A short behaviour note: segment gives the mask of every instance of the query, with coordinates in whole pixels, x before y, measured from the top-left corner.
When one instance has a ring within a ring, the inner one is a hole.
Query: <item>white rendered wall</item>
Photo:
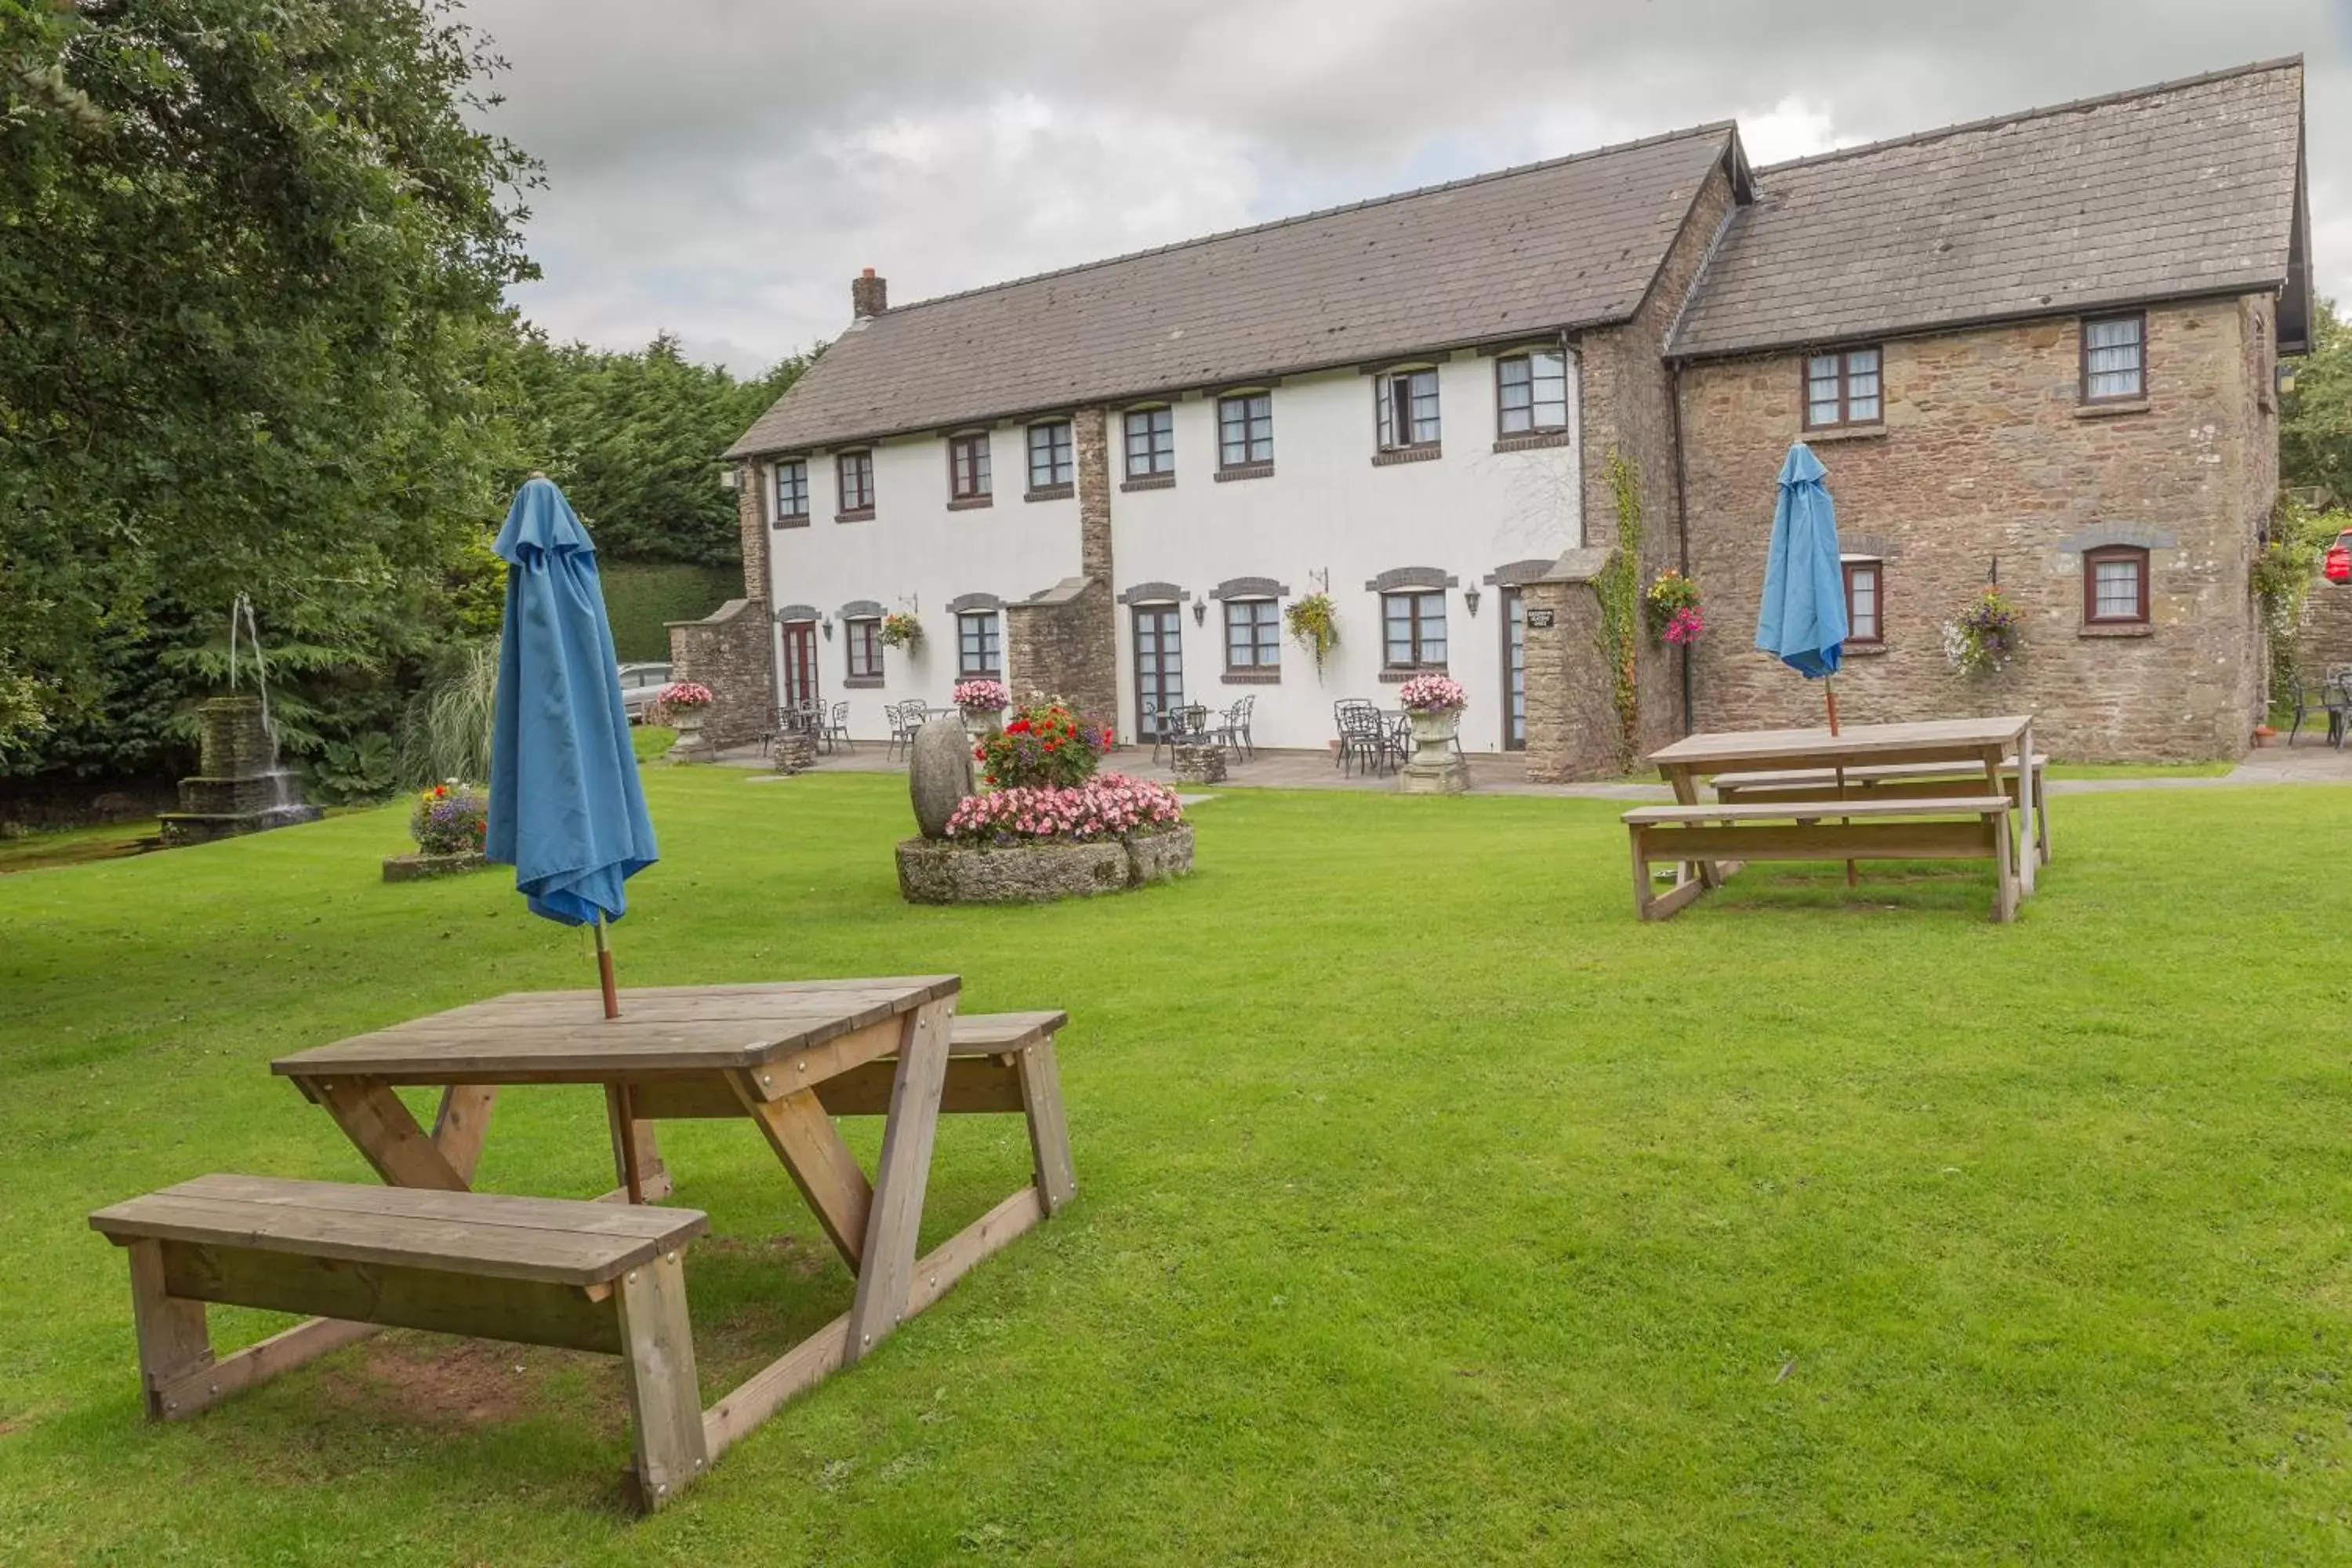
[[[1126,493],[1120,412],[1109,415],[1115,590],[1167,581],[1191,593],[1181,612],[1186,700],[1218,709],[1255,693],[1254,738],[1258,745],[1321,748],[1334,736],[1333,701],[1352,696],[1393,708],[1397,685],[1382,681],[1381,602],[1363,584],[1391,567],[1434,567],[1459,580],[1446,594],[1450,672],[1470,690],[1459,736],[1465,751],[1501,750],[1505,681],[1501,593],[1484,579],[1507,562],[1553,557],[1581,543],[1579,450],[1572,445],[1497,453],[1494,357],[1460,351],[1440,367],[1441,458],[1376,468],[1374,378],[1350,371],[1287,379],[1273,390],[1274,476],[1217,483],[1216,398],[1200,395],[1175,404],[1176,486]],[[1336,606],[1340,644],[1318,676],[1309,654],[1284,637],[1279,685],[1225,684],[1223,605],[1211,600],[1204,623],[1193,611],[1223,580],[1268,576],[1287,588],[1286,604],[1327,585]],[[1130,607],[1118,610],[1121,734],[1132,738],[1138,720]],[[1570,431],[1578,430],[1576,361],[1570,359]],[[1479,613],[1469,615],[1463,591],[1477,585]]]
[[[851,733],[859,740],[880,740],[888,734],[884,705],[916,699],[944,707],[957,677],[956,620],[945,608],[950,600],[971,593],[990,593],[1010,604],[1079,572],[1079,527],[1075,500],[1025,503],[1027,464],[1025,428],[1013,425],[991,431],[993,505],[982,509],[949,510],[947,442],[943,437],[913,437],[874,447],[876,515],[871,521],[838,524],[837,469],[831,451],[809,458],[810,525],[771,530],[771,605],[810,604],[835,623],[832,637],[818,634],[819,689],[826,703],[848,701]],[[860,600],[917,614],[926,636],[917,650],[885,649],[883,688],[846,689],[847,642],[838,614],[843,604]],[[761,483],[772,483],[769,465],[761,464]],[[1000,611],[1000,637],[1008,630]]]

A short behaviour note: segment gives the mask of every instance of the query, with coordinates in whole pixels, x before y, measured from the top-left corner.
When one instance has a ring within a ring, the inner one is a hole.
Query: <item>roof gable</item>
[[[1741,179],[1735,130],[1721,123],[898,308],[851,327],[730,450],[730,457],[833,445],[1039,411],[1270,376],[1625,319],[1639,306],[1709,171],[1728,159]]]
[[[1758,169],[1758,199],[1739,213],[1709,262],[1669,348],[1690,357],[1761,351],[2195,294],[2291,287],[2309,273],[2300,263],[2302,68],[2293,58]]]

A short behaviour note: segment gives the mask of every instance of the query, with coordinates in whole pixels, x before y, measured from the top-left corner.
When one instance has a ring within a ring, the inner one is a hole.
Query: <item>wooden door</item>
[[[783,626],[784,706],[789,710],[816,700],[819,696],[815,624],[797,621]]]
[[[1133,614],[1135,670],[1139,738],[1149,738],[1156,721],[1152,715],[1168,713],[1183,705],[1180,608],[1173,605],[1136,605]]]
[[[1521,591],[1515,586],[1501,589],[1504,633],[1503,668],[1506,700],[1504,743],[1505,750],[1524,750],[1527,744],[1526,694],[1525,614]]]

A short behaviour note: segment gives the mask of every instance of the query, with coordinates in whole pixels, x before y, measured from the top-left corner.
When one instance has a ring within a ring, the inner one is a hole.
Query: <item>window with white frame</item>
[[[1280,616],[1277,602],[1268,599],[1225,599],[1226,668],[1231,671],[1267,671],[1278,669],[1280,661]]]
[[[1124,415],[1125,453],[1125,472],[1129,480],[1173,474],[1175,470],[1172,407],[1131,410]]]
[[[1498,435],[1506,437],[1566,429],[1568,422],[1566,354],[1559,350],[1548,350],[1504,356],[1496,360]]]
[[[1434,367],[1391,372],[1375,378],[1379,446],[1383,451],[1437,446],[1441,439],[1438,374]]]
[[[1001,677],[1003,673],[998,613],[992,610],[960,612],[958,616],[958,668],[960,677]]]
[[[1382,595],[1383,663],[1390,669],[1443,669],[1447,665],[1446,596],[1443,591],[1403,591]]]

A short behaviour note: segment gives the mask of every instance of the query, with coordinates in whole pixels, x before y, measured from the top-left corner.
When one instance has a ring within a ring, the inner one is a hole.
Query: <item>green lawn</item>
[[[868,1361],[786,1409],[662,1517],[631,1524],[618,1511],[626,1427],[613,1365],[596,1358],[397,1334],[356,1347],[181,1426],[140,1424],[123,1260],[82,1222],[101,1203],[214,1169],[369,1180],[326,1118],[264,1069],[270,1055],[504,990],[587,983],[585,939],[530,920],[498,877],[383,887],[374,858],[403,847],[399,807],[207,847],[0,878],[0,1561],[412,1563],[2322,1562],[2352,1556],[2352,891],[2341,871],[2352,789],[2151,791],[2061,798],[2054,865],[2015,926],[1987,924],[1985,875],[1748,875],[1664,926],[1633,921],[1618,806],[1597,801],[1235,791],[1198,808],[1200,873],[1186,883],[1098,902],[996,910],[910,910],[896,898],[887,851],[906,818],[896,779],[656,768],[647,784],[667,850],[615,936],[625,984],[958,970],[969,1009],[1066,1006],[1062,1061],[1081,1184],[1076,1205],[987,1263]],[[750,1129],[698,1122],[664,1131],[683,1201],[714,1216],[688,1265],[707,1393],[847,1305],[849,1280]],[[585,1091],[509,1090],[491,1130],[482,1183],[499,1191],[585,1194],[610,1185],[600,1103]],[[1016,1120],[965,1118],[942,1131],[928,1246],[1009,1191],[1027,1159]],[[275,1325],[261,1313],[215,1312],[224,1350]]]

